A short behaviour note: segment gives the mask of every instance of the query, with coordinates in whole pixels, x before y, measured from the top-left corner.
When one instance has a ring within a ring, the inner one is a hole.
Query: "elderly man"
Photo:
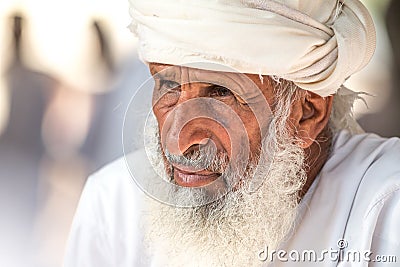
[[[145,126],[145,148],[128,154],[90,177],[83,192],[73,226],[66,258],[66,266],[256,266],[288,264],[327,266],[375,266],[400,260],[400,166],[400,143],[397,138],[385,139],[363,132],[351,116],[352,103],[360,96],[342,86],[345,80],[366,65],[372,56],[375,45],[375,31],[370,15],[358,0],[260,0],[185,0],[131,0],[132,31],[139,37],[139,52],[142,59],[148,65],[154,81],[151,116]],[[138,138],[128,134],[127,140]],[[126,118],[129,125],[130,111]]]

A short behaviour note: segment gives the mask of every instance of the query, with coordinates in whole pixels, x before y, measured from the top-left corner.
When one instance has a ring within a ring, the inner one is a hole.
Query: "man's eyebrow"
[[[226,88],[228,90],[233,91],[230,88],[222,83],[215,82],[209,81],[210,82],[205,82],[207,90],[208,89],[216,89],[214,88],[219,87]]]
[[[162,70],[162,71],[155,73],[153,76],[154,79],[168,79],[175,80],[177,76],[177,73],[175,71],[167,70]]]
[[[155,74],[153,76],[154,79],[163,79],[174,80],[174,82],[177,78],[175,77],[177,76],[175,72],[170,72],[160,71],[162,72],[158,72]]]

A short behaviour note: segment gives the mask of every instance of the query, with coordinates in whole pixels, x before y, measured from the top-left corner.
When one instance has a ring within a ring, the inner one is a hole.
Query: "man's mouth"
[[[221,175],[218,173],[216,173],[205,170],[199,171],[191,171],[187,168],[184,170],[174,167],[173,172],[175,182],[180,186],[187,187],[199,187],[207,185],[215,181]]]

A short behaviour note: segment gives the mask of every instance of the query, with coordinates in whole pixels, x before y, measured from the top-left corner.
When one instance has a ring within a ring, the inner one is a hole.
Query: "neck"
[[[305,160],[306,169],[307,175],[307,180],[305,184],[299,194],[300,199],[302,199],[309,189],[319,173],[327,160],[329,153],[332,141],[332,134],[328,126],[318,135],[318,136],[311,146],[304,150],[307,156]]]

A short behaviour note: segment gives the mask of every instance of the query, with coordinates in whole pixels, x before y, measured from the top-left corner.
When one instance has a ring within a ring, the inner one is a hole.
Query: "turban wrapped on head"
[[[143,61],[178,65],[191,64],[195,62],[216,63],[199,65],[199,68],[211,68],[211,70],[219,70],[218,65],[228,66],[242,73],[269,75],[292,81],[301,88],[323,96],[334,94],[351,75],[364,67],[369,61],[374,53],[376,42],[375,28],[369,12],[359,0],[130,0],[131,30],[139,36],[139,55]]]

